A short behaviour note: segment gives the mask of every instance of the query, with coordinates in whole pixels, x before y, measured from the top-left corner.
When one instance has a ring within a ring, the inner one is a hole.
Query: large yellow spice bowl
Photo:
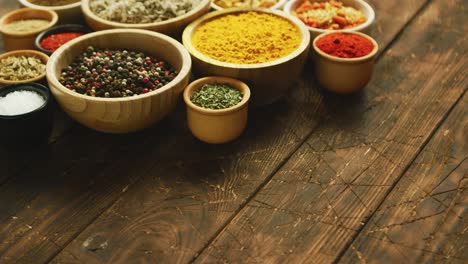
[[[207,76],[223,76],[241,80],[250,87],[252,95],[252,104],[256,106],[270,104],[280,99],[294,84],[299,77],[306,62],[310,41],[310,34],[301,21],[280,11],[265,9],[239,8],[212,12],[191,23],[184,31],[182,37],[183,44],[191,54],[194,74],[200,77]],[[214,32],[231,27],[240,30],[244,35],[225,34],[227,41],[235,40],[224,45],[216,39],[204,38],[198,38],[199,31]],[[221,20],[231,18],[239,15],[247,23],[239,25]],[[204,30],[205,23],[219,20],[221,22],[208,29]],[[268,24],[270,18],[281,22]],[[285,33],[283,32],[285,23],[288,25]],[[255,19],[256,14],[259,14],[259,20]],[[297,42],[290,42],[297,37]],[[263,37],[255,38],[255,34]],[[198,43],[203,43],[203,48]],[[252,15],[254,17],[242,17]],[[288,36],[288,32],[294,35]],[[242,41],[236,44],[236,40]],[[217,59],[213,58],[218,55]],[[267,37],[271,35],[271,39]]]

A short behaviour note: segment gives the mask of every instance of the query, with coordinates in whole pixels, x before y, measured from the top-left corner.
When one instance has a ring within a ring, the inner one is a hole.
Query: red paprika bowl
[[[363,33],[357,32],[330,32],[328,33],[324,33],[315,38],[313,42],[313,49],[316,56],[314,57],[315,67],[315,76],[321,86],[333,92],[341,94],[349,94],[360,90],[365,87],[370,80],[372,75],[375,60],[378,50],[378,44],[373,38]],[[363,56],[352,58],[343,58],[327,54],[318,47],[317,42],[323,37],[336,33],[348,35],[356,35],[361,36],[370,41],[374,48],[367,54]]]
[[[80,33],[85,34],[90,33],[93,31],[91,29],[82,25],[76,24],[64,24],[66,25],[61,25],[53,27],[39,34],[36,38],[34,44],[35,49],[36,49],[50,56],[53,52],[53,51],[46,49],[41,46],[41,41],[48,36],[63,33],[71,32],[76,33]]]

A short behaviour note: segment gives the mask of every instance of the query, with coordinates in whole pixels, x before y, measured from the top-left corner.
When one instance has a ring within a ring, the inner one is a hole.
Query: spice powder
[[[246,12],[226,15],[212,19],[197,27],[192,36],[192,42],[195,48],[202,53],[216,60],[224,62],[240,64],[251,64],[269,62],[287,56],[299,47],[301,40],[301,35],[299,30],[294,24],[279,16],[267,13],[250,11]]]

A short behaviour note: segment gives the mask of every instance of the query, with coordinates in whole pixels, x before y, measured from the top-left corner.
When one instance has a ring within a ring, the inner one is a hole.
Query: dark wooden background
[[[369,1],[376,11],[377,19],[371,33],[381,47],[372,81],[362,92],[348,96],[337,96],[321,90],[314,80],[310,63],[286,98],[270,106],[250,111],[248,128],[240,139],[225,145],[206,145],[194,139],[187,130],[183,103],[179,105],[176,112],[155,126],[139,133],[118,136],[98,133],[78,125],[57,110],[53,136],[46,147],[15,150],[0,148],[0,263],[294,263],[468,263],[467,182],[468,156],[467,75],[467,0],[431,0]],[[0,15],[18,7],[15,0],[0,0]]]

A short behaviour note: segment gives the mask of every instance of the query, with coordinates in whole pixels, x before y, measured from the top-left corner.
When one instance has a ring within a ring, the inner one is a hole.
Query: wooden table
[[[229,144],[216,146],[203,144],[191,136],[185,123],[184,105],[180,104],[176,112],[157,125],[140,133],[118,136],[98,133],[76,124],[57,111],[54,133],[47,147],[16,151],[0,150],[0,263],[21,263],[278,263],[468,263],[467,174],[468,163],[467,66],[467,0],[426,0],[384,1],[372,0],[378,18],[371,32],[381,47],[372,81],[363,92],[349,96],[337,96],[320,90],[313,77],[310,62],[305,69],[302,77],[284,100],[268,107],[251,111],[247,130],[241,138]],[[1,14],[18,7],[15,0],[2,0]]]

